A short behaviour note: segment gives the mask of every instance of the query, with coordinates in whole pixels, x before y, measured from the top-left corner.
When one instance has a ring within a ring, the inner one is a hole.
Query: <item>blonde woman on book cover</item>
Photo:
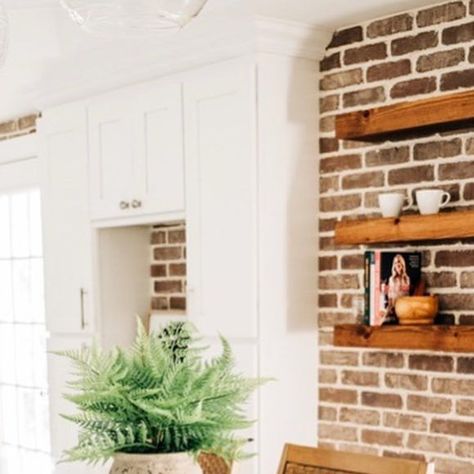
[[[384,323],[392,322],[396,321],[395,311],[394,311],[397,298],[409,295],[410,291],[410,278],[407,272],[406,266],[406,262],[403,256],[398,254],[393,258],[391,275],[388,281],[388,285],[385,283],[382,284],[382,292],[387,296],[388,302],[384,318]]]

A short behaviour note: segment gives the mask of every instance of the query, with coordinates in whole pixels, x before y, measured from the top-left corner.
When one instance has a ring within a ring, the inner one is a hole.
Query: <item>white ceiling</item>
[[[10,16],[10,34],[9,49],[5,66],[0,72],[0,121],[29,112],[34,109],[32,97],[45,81],[52,81],[62,64],[71,69],[70,74],[79,76],[82,72],[79,67],[74,71],[75,57],[101,58],[94,69],[97,75],[101,75],[101,69],[108,66],[104,60],[104,51],[114,51],[119,55],[137,55],[136,46],[119,41],[114,42],[89,37],[70,21],[67,15],[59,5],[59,0],[3,0]],[[153,44],[157,51],[163,51],[163,61],[166,61],[166,53],[170,51],[183,51],[189,43],[202,39],[206,28],[212,28],[213,24],[228,22],[235,11],[236,6],[248,1],[257,14],[312,24],[328,30],[393,13],[444,1],[422,0],[225,0],[209,0],[209,4],[196,24],[170,38],[155,41]],[[158,54],[155,59],[161,60]]]

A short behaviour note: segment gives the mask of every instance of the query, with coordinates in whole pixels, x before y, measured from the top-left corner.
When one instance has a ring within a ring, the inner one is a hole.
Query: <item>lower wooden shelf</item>
[[[334,345],[340,347],[357,347],[370,348],[426,350],[450,352],[474,352],[474,326],[445,326],[441,325],[423,326],[389,326],[375,327],[359,325],[337,325],[334,329]]]

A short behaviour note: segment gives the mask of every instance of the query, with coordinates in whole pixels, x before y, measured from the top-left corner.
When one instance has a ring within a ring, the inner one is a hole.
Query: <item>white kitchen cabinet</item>
[[[219,331],[229,338],[252,338],[257,336],[257,274],[256,243],[257,235],[256,212],[256,194],[255,103],[255,65],[244,60],[203,69],[185,83],[184,96],[186,143],[187,201],[186,205],[188,266],[188,315],[204,334],[211,335]]]
[[[86,108],[80,104],[73,104],[46,110],[39,124],[40,148],[40,158],[42,169],[42,198],[45,276],[46,322],[48,331],[55,334],[91,333],[94,329],[92,270],[92,239],[88,206],[88,165]]]
[[[182,106],[181,84],[159,82],[138,87],[125,89],[91,100],[89,107],[91,209],[92,219],[124,219],[150,215],[160,215],[175,214],[184,211],[184,160]]]

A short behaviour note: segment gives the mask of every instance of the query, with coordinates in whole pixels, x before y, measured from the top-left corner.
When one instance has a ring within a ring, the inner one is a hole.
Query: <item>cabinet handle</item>
[[[130,203],[125,201],[121,201],[119,205],[119,206],[121,210],[125,210],[129,208],[130,207]]]
[[[133,200],[132,203],[132,208],[137,209],[137,208],[141,208],[142,206],[142,201],[138,200]]]
[[[87,293],[87,292],[84,288],[80,288],[80,318],[81,330],[84,330],[86,326],[85,315],[85,297]]]

